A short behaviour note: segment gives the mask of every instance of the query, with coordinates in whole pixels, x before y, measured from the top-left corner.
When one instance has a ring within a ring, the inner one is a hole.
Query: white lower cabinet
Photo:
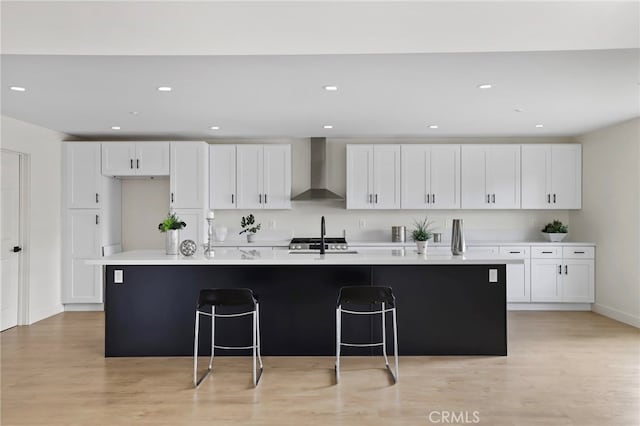
[[[531,270],[530,247],[500,246],[500,254],[506,257],[517,259],[523,259],[524,264],[508,264],[506,268],[507,282],[507,302],[523,303],[527,303],[531,301],[531,296],[530,292],[531,286]]]
[[[537,248],[533,255],[531,270],[531,302],[538,302],[589,303],[594,303],[594,294],[595,280],[594,276],[595,252],[593,247],[556,247],[552,250]]]
[[[561,271],[561,259],[532,259],[531,274],[531,302],[561,302],[561,297],[560,287],[562,278]]]
[[[564,261],[563,271],[564,273],[562,287],[562,293],[561,297],[563,302],[585,303],[594,303],[594,260],[575,260],[573,259]]]
[[[70,209],[66,213],[65,234],[66,260],[63,270],[64,281],[62,299],[62,303],[102,303],[102,281],[99,267],[85,264],[85,259],[100,257],[102,248],[101,210],[97,209],[88,210]]]

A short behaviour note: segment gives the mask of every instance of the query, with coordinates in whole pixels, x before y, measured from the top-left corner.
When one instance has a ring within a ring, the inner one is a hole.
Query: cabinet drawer
[[[507,257],[520,258],[524,259],[529,258],[530,254],[530,248],[523,246],[500,246],[500,254]]]
[[[531,258],[562,258],[562,247],[551,247],[532,247],[532,253]]]
[[[467,249],[467,253],[482,254],[490,254],[497,255],[499,252],[499,247],[495,246],[468,246]]]
[[[594,247],[590,247],[563,247],[563,257],[569,259],[578,259],[582,258],[587,259],[593,259],[595,256],[595,251]]]

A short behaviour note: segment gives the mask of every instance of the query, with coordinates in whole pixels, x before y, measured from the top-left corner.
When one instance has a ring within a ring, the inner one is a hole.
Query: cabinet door
[[[179,218],[186,223],[186,227],[181,230],[179,236],[180,242],[188,239],[195,241],[198,245],[197,253],[202,253],[202,246],[208,239],[207,232],[208,230],[206,222],[206,210],[190,209],[172,209],[172,212],[176,213]]]
[[[561,259],[535,259],[531,261],[531,302],[560,302],[562,298],[560,289],[562,281],[561,263]]]
[[[67,243],[67,260],[64,287],[64,303],[102,303],[102,292],[101,267],[85,264],[85,259],[101,256],[100,225],[101,218],[99,210],[67,210],[67,231],[65,236]]]
[[[264,145],[263,150],[263,156],[264,160],[263,171],[264,181],[263,208],[272,209],[287,209],[291,208],[291,145]]]
[[[431,145],[430,168],[430,175],[431,191],[430,204],[431,208],[442,209],[455,209],[460,208],[460,145]]]
[[[237,207],[245,209],[254,209],[263,208],[263,149],[262,145],[237,145],[236,150],[237,186]]]
[[[530,302],[531,298],[528,283],[530,282],[527,278],[528,268],[523,264],[506,264],[507,280],[507,302]]]
[[[486,146],[478,145],[462,145],[461,150],[461,202],[462,208],[469,209],[486,209],[491,208],[489,193],[487,189],[486,174],[487,163],[486,162],[487,150]]]
[[[101,205],[102,191],[101,184],[102,180],[101,169],[101,150],[100,143],[82,142],[77,142],[73,143],[65,143],[65,177],[67,208],[99,208]]]
[[[401,205],[400,200],[400,163],[400,145],[374,145],[374,173],[373,177],[374,191],[374,208],[381,209],[400,209]]]
[[[522,152],[521,156],[522,172],[522,209],[547,209],[552,208],[551,185],[551,172],[552,154],[550,145],[533,145],[530,144],[521,146]]]
[[[401,145],[401,207],[404,209],[424,209],[430,206],[430,197],[431,187],[430,176],[431,150],[428,145]]]
[[[209,162],[210,166],[209,185],[210,190],[209,201],[209,205],[211,209],[235,209],[237,200],[236,195],[236,145],[209,145]]]
[[[576,144],[551,145],[551,182],[552,204],[553,208],[562,209],[581,209],[581,181],[582,177],[581,162],[581,145]]]
[[[565,260],[563,268],[562,299],[563,302],[585,303],[594,303],[594,260]]]
[[[141,142],[136,144],[136,159],[135,164],[136,170],[136,174],[146,176],[168,176],[170,173],[170,142]]]
[[[170,175],[170,204],[172,208],[191,208],[204,209],[208,205],[207,201],[208,191],[208,158],[207,145],[203,142],[171,142]]]
[[[347,190],[346,205],[347,209],[369,209],[373,208],[373,182],[374,154],[372,145],[347,145]]]
[[[135,148],[135,143],[127,142],[109,142],[107,143],[102,143],[102,174],[108,176],[131,176],[137,173],[135,166],[136,155]]]
[[[487,185],[488,191],[491,197],[491,207],[501,209],[517,209],[521,208],[521,201],[520,197],[521,185],[520,160],[520,145],[493,145],[487,151],[486,174],[487,172]]]

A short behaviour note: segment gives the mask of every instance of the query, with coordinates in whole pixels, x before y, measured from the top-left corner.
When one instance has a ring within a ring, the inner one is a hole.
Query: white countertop
[[[594,242],[578,242],[570,241],[555,243],[540,240],[534,241],[506,241],[502,240],[488,241],[472,241],[466,243],[469,247],[480,246],[595,246]],[[212,247],[254,247],[258,248],[265,247],[283,247],[288,248],[290,240],[273,240],[257,241],[252,243],[236,240],[232,241],[218,242],[212,243]],[[411,241],[402,242],[380,241],[369,241],[347,240],[350,247],[415,247],[415,242]],[[428,247],[449,247],[450,242],[446,241],[435,243],[429,240]]]
[[[214,256],[210,258],[205,257],[202,252],[190,257],[166,255],[163,250],[145,250],[124,252],[105,257],[85,260],[88,264],[97,265],[397,265],[455,265],[478,264],[516,264],[523,263],[523,259],[515,259],[487,253],[469,254],[462,256],[454,256],[450,254],[436,254],[418,255],[414,249],[358,250],[356,254],[329,254],[322,256],[318,254],[290,254],[288,250],[276,250],[260,248],[251,250],[228,248],[220,248],[215,250]]]

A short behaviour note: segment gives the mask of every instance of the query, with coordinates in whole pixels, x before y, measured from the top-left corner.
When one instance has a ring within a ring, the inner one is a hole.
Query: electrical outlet
[[[498,270],[496,269],[489,269],[489,282],[492,283],[497,283],[498,281]]]
[[[366,228],[366,223],[365,219],[361,218],[360,220],[359,218],[359,228],[362,229]]]
[[[114,283],[117,284],[122,284],[123,282],[123,270],[114,270]]]

